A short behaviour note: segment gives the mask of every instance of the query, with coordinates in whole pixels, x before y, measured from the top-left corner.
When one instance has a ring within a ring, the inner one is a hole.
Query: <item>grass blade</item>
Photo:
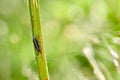
[[[37,40],[35,44],[39,45],[39,47],[37,47],[41,50],[39,52],[36,48],[35,46],[35,53],[38,65],[39,76],[40,80],[49,80],[48,70],[47,65],[46,57],[44,47],[42,33],[41,25],[40,20],[40,13],[39,9],[40,11],[39,7],[40,8],[39,4],[39,0],[29,0],[29,4],[30,14],[32,27],[33,40],[35,38]]]

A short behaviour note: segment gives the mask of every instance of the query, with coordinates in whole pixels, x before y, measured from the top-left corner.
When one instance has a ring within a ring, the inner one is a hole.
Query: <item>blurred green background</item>
[[[120,0],[40,0],[41,17],[44,41],[47,58],[48,66],[51,80],[120,80]],[[37,63],[33,60],[35,59],[33,46],[32,39],[32,33],[30,20],[29,9],[27,2],[27,0],[0,0],[0,80],[38,80]]]

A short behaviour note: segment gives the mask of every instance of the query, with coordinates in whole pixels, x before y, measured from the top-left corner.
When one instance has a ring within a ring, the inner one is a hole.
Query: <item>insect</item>
[[[40,46],[38,43],[38,41],[35,36],[33,36],[33,40],[34,46],[36,50],[38,53],[34,60],[32,60],[31,64],[26,68],[29,68],[30,67],[37,58],[37,57],[39,54],[40,51],[41,53]]]
[[[39,46],[38,41],[35,36],[33,36],[33,40],[34,46],[37,51],[37,52],[41,52],[40,48],[40,44]],[[38,54],[37,53],[37,55],[38,55]]]

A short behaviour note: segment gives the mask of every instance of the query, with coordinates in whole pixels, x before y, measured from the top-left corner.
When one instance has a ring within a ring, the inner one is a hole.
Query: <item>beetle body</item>
[[[34,46],[37,52],[41,52],[40,47],[38,43],[38,41],[35,36],[33,36],[33,40]]]

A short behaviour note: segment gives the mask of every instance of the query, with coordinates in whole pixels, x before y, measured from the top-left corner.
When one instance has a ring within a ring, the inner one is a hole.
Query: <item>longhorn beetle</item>
[[[40,48],[40,44],[39,46],[38,41],[35,36],[33,36],[33,40],[34,46],[38,53],[37,55],[39,55],[39,52],[41,52]]]
[[[35,58],[27,68],[29,68],[35,60],[39,54],[40,51],[41,53],[40,47],[38,43],[38,41],[35,36],[33,36],[33,40],[34,46],[37,52],[38,52],[36,57]]]

